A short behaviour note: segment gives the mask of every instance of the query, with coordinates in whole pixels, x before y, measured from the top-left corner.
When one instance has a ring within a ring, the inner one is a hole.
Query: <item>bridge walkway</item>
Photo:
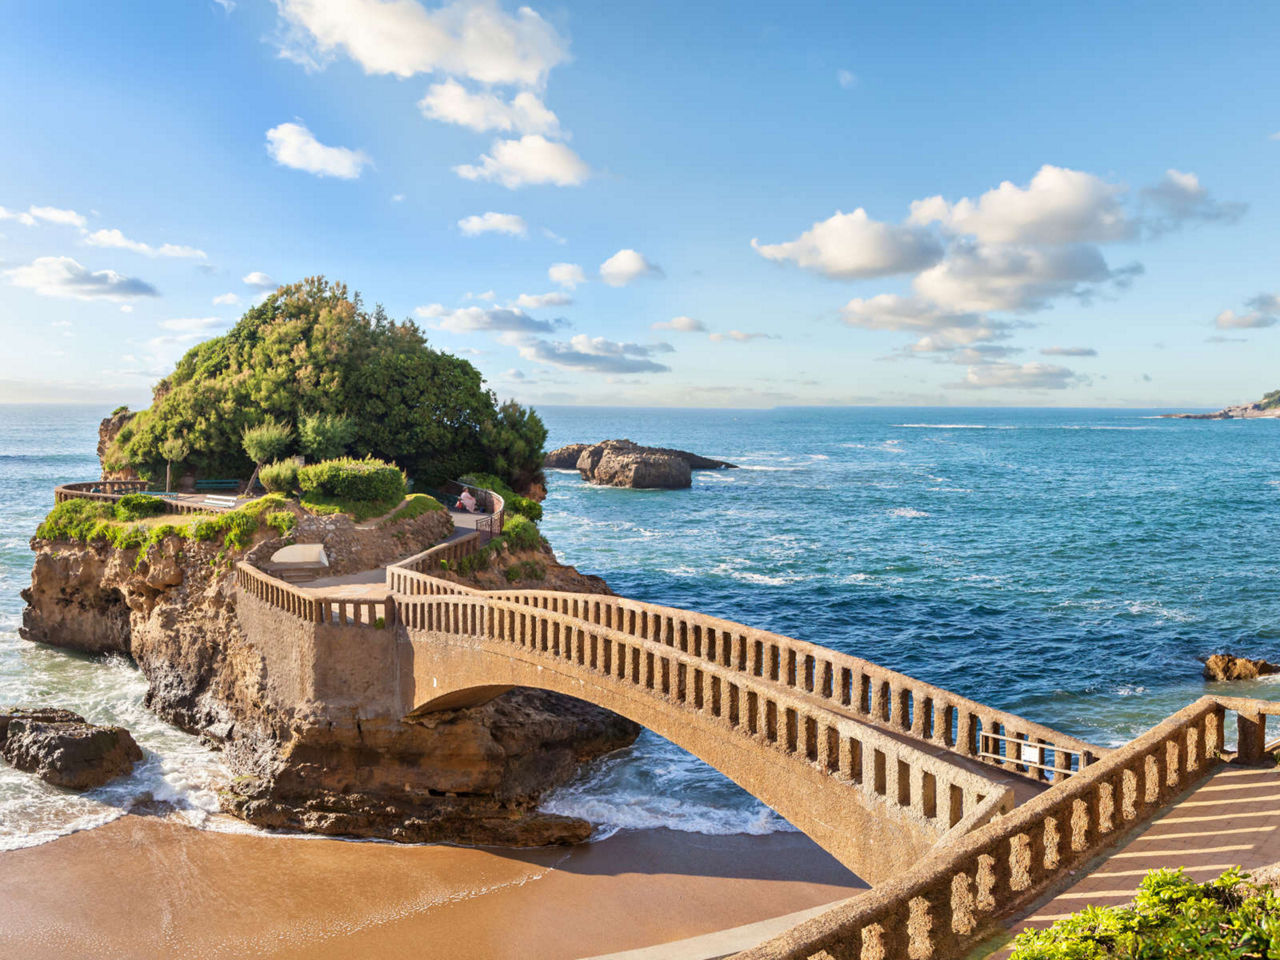
[[[1042,929],[1090,905],[1115,906],[1129,903],[1148,870],[1183,867],[1187,875],[1198,882],[1214,878],[1233,865],[1252,870],[1280,862],[1280,768],[1243,766],[1226,763],[1201,784],[1113,852],[1093,864],[1079,880],[1007,925],[1010,936],[1028,927]],[[991,954],[992,960],[1007,958],[1012,950],[1007,944]]]

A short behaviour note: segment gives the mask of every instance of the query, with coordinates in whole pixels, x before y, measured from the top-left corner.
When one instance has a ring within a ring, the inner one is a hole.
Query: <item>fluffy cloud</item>
[[[259,271],[255,271],[245,275],[242,279],[242,282],[247,285],[260,291],[265,291],[274,290],[277,286],[276,281],[264,272]]]
[[[1073,347],[1052,346],[1043,348],[1039,351],[1041,355],[1048,356],[1089,357],[1094,357],[1098,355],[1098,351],[1094,348],[1082,347]]]
[[[29,265],[5,271],[4,275],[13,286],[30,289],[43,296],[89,300],[125,301],[145,297],[159,296],[157,290],[151,285],[140,279],[124,276],[110,270],[90,271],[70,257],[44,257],[36,259]]]
[[[0,206],[0,220],[13,220],[27,226],[34,226],[41,221],[61,225],[73,226],[83,229],[86,224],[86,218],[75,211],[53,207],[32,205],[25,212],[8,210]]]
[[[430,11],[415,0],[276,0],[280,15],[291,28],[281,53],[308,66],[318,66],[341,50],[372,74],[392,74],[403,78],[424,72],[467,77],[483,84],[512,84],[530,87],[541,86],[549,70],[568,57],[568,44],[553,27],[526,5],[513,14],[506,13],[495,0],[459,0]]]
[[[238,295],[232,292],[228,292],[214,297],[212,301],[213,305],[237,305],[241,302]]]
[[[849,301],[840,312],[845,325],[864,329],[900,331],[918,335],[917,341],[906,349],[909,353],[922,354],[948,353],[989,341],[1007,338],[1013,326],[1010,322],[992,319],[979,313],[947,310],[924,298],[882,294],[867,299],[855,298]]]
[[[493,232],[516,236],[524,236],[527,232],[527,224],[523,218],[514,214],[504,214],[493,212],[487,212],[481,215],[468,216],[458,221],[458,225],[465,236],[476,236],[484,233]]]
[[[1207,189],[1203,187],[1195,174],[1169,169],[1159,183],[1142,191],[1142,198],[1150,211],[1146,223],[1151,231],[1157,233],[1173,230],[1189,222],[1233,222],[1239,219],[1247,209],[1247,204],[1218,201],[1211,197]]]
[[[1007,180],[975,200],[964,198],[952,204],[937,196],[913,202],[909,221],[920,226],[937,222],[950,233],[974,235],[981,242],[991,244],[1017,243],[1068,244],[1117,241],[1133,237],[1135,228],[1119,202],[1126,188],[1105,181],[1091,174],[1045,164],[1024,189]]]
[[[305,125],[297,123],[283,123],[267,131],[267,151],[277,164],[311,173],[321,177],[330,176],[342,179],[357,179],[364,168],[372,160],[362,151],[341,147],[331,147],[320,143]]]
[[[568,294],[561,292],[551,292],[542,294],[520,294],[513,303],[516,307],[527,310],[545,308],[551,306],[565,306],[573,303],[572,299]]]
[[[166,243],[156,248],[146,243],[129,239],[119,229],[101,229],[85,235],[84,239],[87,244],[100,247],[125,249],[151,257],[180,258],[204,260],[208,257],[204,251],[188,246]]]
[[[719,343],[728,341],[744,343],[757,339],[777,339],[773,335],[762,333],[748,333],[734,329],[724,333],[711,333],[708,338],[713,342]]]
[[[659,321],[652,324],[650,329],[659,330],[668,330],[682,332],[706,332],[706,327],[702,322],[687,316],[677,316],[668,321]]]
[[[550,341],[538,338],[514,337],[505,338],[510,345],[516,346],[521,356],[533,362],[567,369],[616,374],[655,372],[667,372],[671,368],[652,359],[652,355],[671,352],[673,348],[668,344],[644,345],[612,341],[602,337],[593,338],[586,335],[577,335],[566,341]]]
[[[432,85],[418,105],[425,117],[463,126],[482,132],[494,130],[524,134],[541,134],[552,137],[560,136],[559,120],[535,93],[524,91],[517,94],[509,102],[489,92],[471,92],[455,80],[450,80]]]
[[[561,262],[552,264],[548,270],[548,276],[551,281],[564,288],[572,290],[578,286],[587,282],[585,274],[581,266],[577,264]]]
[[[490,154],[482,155],[478,165],[466,164],[455,166],[454,171],[462,178],[475,181],[481,180],[497,182],[510,189],[526,185],[551,184],[562,186],[579,185],[589,177],[590,170],[577,154],[565,144],[552,141],[539,134],[528,134],[517,140],[498,140],[493,143]]]
[[[661,269],[649,261],[638,251],[628,248],[620,250],[601,264],[599,271],[601,279],[610,286],[621,287],[641,277],[658,275],[662,273]]]
[[[816,271],[826,276],[841,279],[863,279],[917,271],[936,263],[943,255],[942,245],[926,230],[916,226],[888,224],[872,220],[861,207],[848,214],[838,212],[827,220],[816,223],[795,240],[777,244],[762,244],[756,239],[751,240],[752,248],[768,259],[780,262],[790,261],[802,268]]]
[[[223,318],[213,317],[205,317],[201,318],[177,318],[160,321],[159,326],[164,329],[190,334],[201,333],[225,324]]]
[[[454,333],[480,332],[547,333],[553,332],[559,324],[553,321],[535,319],[520,309],[509,307],[495,307],[485,308],[476,306],[459,308],[451,310],[439,304],[416,307],[415,314],[430,321],[433,328]]]
[[[1083,378],[1063,366],[1033,362],[1021,364],[1006,362],[994,362],[971,366],[967,369],[965,378],[958,382],[946,384],[947,387],[963,389],[980,389],[1005,388],[1043,390],[1050,389],[1055,390],[1064,389],[1078,382]]]

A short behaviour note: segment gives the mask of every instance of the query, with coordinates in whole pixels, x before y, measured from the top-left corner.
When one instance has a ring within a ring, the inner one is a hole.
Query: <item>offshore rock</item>
[[[546,455],[543,464],[545,468],[571,470],[576,468],[578,460],[582,452],[588,448],[589,444],[581,443],[567,445],[552,451]]]
[[[576,467],[583,479],[596,484],[635,488],[679,489],[691,487],[691,471],[688,462],[679,457],[635,445],[627,441],[608,441],[588,448],[581,453]]]
[[[670,448],[650,447],[641,446],[628,439],[605,440],[597,444],[571,444],[557,449],[548,454],[543,462],[545,467],[556,469],[581,469],[581,456],[588,451],[601,451],[606,447],[654,456],[660,455],[678,458],[686,462],[691,470],[712,469],[734,469],[737,465],[685,451]],[[592,454],[592,462],[598,462],[602,453],[596,452]]]
[[[1203,675],[1206,680],[1215,681],[1247,680],[1273,674],[1280,673],[1280,665],[1273,664],[1263,659],[1256,660],[1219,653],[1203,659],[1204,667]]]
[[[3,745],[0,750],[6,760],[17,769],[33,773],[53,785],[76,790],[84,790],[99,786],[131,771],[134,763],[142,759],[142,752],[126,729],[116,726],[104,727],[86,723],[82,718],[68,711],[52,710],[13,711],[5,716]]]

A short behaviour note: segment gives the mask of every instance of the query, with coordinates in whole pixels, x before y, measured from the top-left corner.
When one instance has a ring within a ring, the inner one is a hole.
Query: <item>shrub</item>
[[[265,489],[271,492],[291,493],[297,486],[299,468],[293,460],[280,460],[263,466],[259,473],[259,479]]]
[[[266,524],[275,530],[282,537],[290,533],[295,527],[297,523],[297,518],[295,514],[287,510],[269,512],[263,518]]]
[[[115,503],[114,515],[117,520],[124,522],[134,521],[148,517],[159,515],[165,511],[165,505],[163,499],[145,494],[127,494]]]
[[[393,501],[397,503],[405,497],[406,481],[404,473],[395,465],[371,457],[362,460],[350,458],[334,459],[303,467],[298,472],[298,483],[304,494],[313,494],[350,501]]]
[[[516,514],[523,516],[536,523],[542,519],[543,513],[542,504],[535,500],[521,496],[514,493],[510,498],[504,498],[508,510]]]
[[[350,417],[331,414],[306,414],[301,419],[299,425],[299,444],[302,450],[311,457],[318,460],[324,460],[338,457],[345,453],[355,436],[355,424]]]
[[[95,527],[115,516],[113,504],[76,498],[67,500],[56,505],[37,528],[36,535],[40,539],[88,541]]]
[[[505,572],[505,578],[510,584],[522,580],[535,580],[540,581],[545,579],[545,568],[540,564],[531,560],[523,560],[511,565]]]
[[[510,550],[530,550],[539,548],[543,541],[536,525],[525,516],[518,514],[507,518],[504,527],[502,538],[509,546]]]
[[[278,422],[273,417],[268,417],[259,424],[245,427],[241,434],[242,446],[250,458],[257,465],[279,459],[287,452],[293,437],[293,428],[287,423]]]
[[[1208,960],[1244,960],[1277,956],[1275,934],[1280,927],[1280,900],[1274,891],[1247,883],[1247,876],[1234,867],[1215,879],[1199,885],[1184,875],[1181,869],[1150,871],[1143,880],[1132,905],[1121,907],[1089,907],[1043,931],[1026,930],[1015,938],[1011,960],[1105,960],[1110,957],[1131,960],[1177,960],[1197,958]]]
[[[129,407],[127,404],[118,406],[112,410],[111,414],[112,418],[121,414],[129,412]]]

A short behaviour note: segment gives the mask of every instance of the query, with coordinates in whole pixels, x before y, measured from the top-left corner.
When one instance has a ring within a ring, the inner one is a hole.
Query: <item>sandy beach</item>
[[[645,947],[776,917],[851,896],[863,887],[857,879],[801,834],[710,836],[661,830],[631,831],[580,847],[521,850],[359,843],[328,839],[201,831],[149,817],[127,816],[99,829],[78,833],[44,845],[0,854],[0,956],[39,960],[104,960],[253,958],[331,960],[368,957],[456,960],[564,960]]]

